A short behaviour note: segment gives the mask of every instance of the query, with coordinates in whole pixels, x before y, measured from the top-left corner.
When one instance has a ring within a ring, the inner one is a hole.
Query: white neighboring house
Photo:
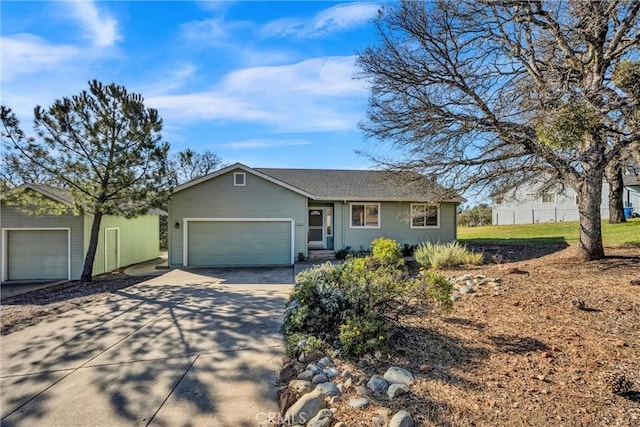
[[[552,191],[541,194],[534,188],[529,188],[518,190],[507,198],[499,202],[494,202],[492,209],[492,225],[507,225],[575,221],[579,220],[578,208],[577,204],[578,200],[577,195],[573,189],[565,188],[564,192]],[[640,181],[637,175],[629,173],[622,176],[624,180],[623,203],[625,208],[633,208],[636,214],[640,213]],[[602,219],[606,219],[609,215],[609,184],[603,180],[601,208]]]

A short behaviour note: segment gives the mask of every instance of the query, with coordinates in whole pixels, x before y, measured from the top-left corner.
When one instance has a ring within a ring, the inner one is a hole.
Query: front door
[[[325,217],[323,208],[310,208],[308,218],[308,244],[309,248],[325,249]]]

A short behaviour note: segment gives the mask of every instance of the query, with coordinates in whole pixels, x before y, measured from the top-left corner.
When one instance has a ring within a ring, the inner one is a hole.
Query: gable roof
[[[49,186],[44,184],[25,183],[16,188],[18,189],[35,191],[43,195],[48,198],[63,204],[71,208],[74,208],[74,199],[70,189]],[[147,211],[146,215],[156,215],[165,216],[169,215],[165,211],[156,208],[152,208]]]
[[[459,196],[421,175],[416,173],[405,173],[371,170],[304,169],[264,168],[251,168],[237,163],[213,173],[189,182],[174,189],[174,193],[209,180],[233,170],[240,169],[315,200],[374,201],[418,201],[463,202],[466,200]]]
[[[69,207],[73,207],[73,198],[70,191],[65,189],[57,188],[42,184],[24,183],[14,190],[31,190],[39,193],[52,200],[63,204]]]

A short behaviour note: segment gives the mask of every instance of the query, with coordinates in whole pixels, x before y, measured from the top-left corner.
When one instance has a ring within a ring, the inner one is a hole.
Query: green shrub
[[[289,357],[296,358],[300,355],[302,351],[307,353],[315,351],[324,352],[329,347],[326,342],[314,336],[298,333],[285,336],[285,349],[286,353]]]
[[[464,246],[457,242],[445,243],[437,243],[425,242],[418,246],[414,253],[414,257],[417,263],[426,268],[444,268],[457,266],[465,264],[477,265],[482,263],[483,258],[481,253],[475,253],[469,250]]]
[[[372,318],[361,316],[352,315],[346,319],[345,323],[340,325],[339,334],[339,340],[342,350],[347,354],[353,354],[357,355],[370,354],[380,351],[385,353],[388,349],[387,343],[390,329],[390,326],[379,318]]]
[[[295,355],[300,349],[299,343],[303,341],[306,346],[321,348],[328,346],[341,348],[345,355],[358,355],[385,350],[388,345],[388,336],[391,328],[390,321],[396,319],[414,301],[431,304],[438,308],[447,308],[450,303],[451,285],[442,277],[431,273],[416,279],[409,276],[397,243],[386,239],[379,239],[375,254],[363,257],[349,257],[339,265],[328,263],[311,268],[298,274],[294,288],[286,307],[282,329],[288,353]]]
[[[394,240],[381,237],[372,241],[372,251],[373,257],[377,259],[382,265],[389,266],[395,266],[403,263],[403,257],[400,249],[400,245]]]
[[[419,302],[424,303],[430,302],[440,311],[450,311],[453,307],[453,302],[451,298],[453,287],[451,283],[444,277],[432,271],[422,271],[421,277],[415,280],[411,291],[417,298]]]
[[[346,259],[349,254],[349,251],[345,249],[340,249],[342,250],[338,250],[335,254],[335,258],[338,260],[342,260]]]

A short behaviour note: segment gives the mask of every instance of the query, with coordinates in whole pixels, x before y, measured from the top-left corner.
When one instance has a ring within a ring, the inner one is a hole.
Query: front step
[[[325,250],[309,249],[308,252],[308,260],[310,261],[325,260],[331,260],[335,259],[335,251],[333,250]]]

